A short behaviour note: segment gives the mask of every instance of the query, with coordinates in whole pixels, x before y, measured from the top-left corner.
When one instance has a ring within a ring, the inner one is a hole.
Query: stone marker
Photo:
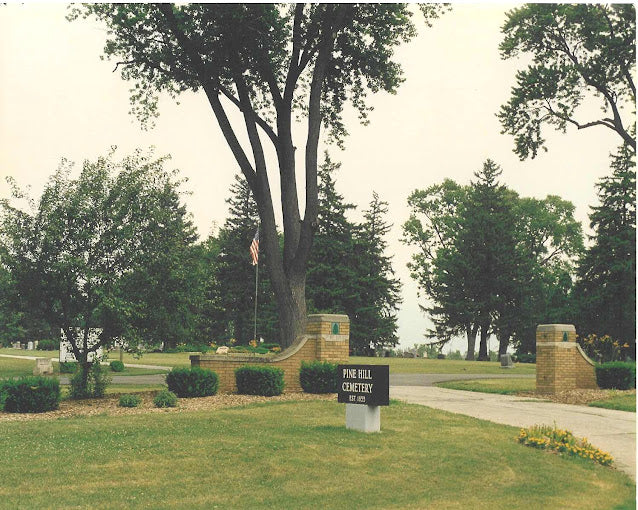
[[[514,368],[514,366],[511,355],[507,353],[500,356],[501,364],[501,368]]]
[[[27,350],[34,350],[34,343],[33,341],[29,341],[27,344]]]
[[[34,367],[33,374],[36,375],[44,375],[48,374],[53,375],[53,367],[51,358],[36,358],[35,369]]]
[[[16,342],[11,346],[15,349],[21,349],[21,345],[20,342]]]
[[[216,349],[216,354],[228,354],[229,352],[229,347],[225,346],[221,346]]]

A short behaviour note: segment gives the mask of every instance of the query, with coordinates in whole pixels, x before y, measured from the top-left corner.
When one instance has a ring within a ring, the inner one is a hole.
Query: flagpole
[[[253,338],[256,342],[257,338],[256,334],[257,324],[257,316],[258,294],[258,286],[259,264],[259,259],[257,259],[256,269],[255,282],[255,299],[254,322],[254,333]]]

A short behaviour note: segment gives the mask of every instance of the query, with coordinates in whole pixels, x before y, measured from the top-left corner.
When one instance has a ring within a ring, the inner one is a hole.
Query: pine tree
[[[346,212],[355,209],[354,205],[345,203],[344,197],[336,191],[333,175],[340,167],[340,163],[333,163],[325,153],[325,160],[318,170],[319,188],[318,192],[319,200],[318,223],[307,271],[307,294],[309,310],[316,313],[342,313],[351,315],[357,304],[358,297],[352,284],[356,277],[353,258],[355,225],[346,218]],[[354,327],[353,317],[350,317],[352,327]]]
[[[238,344],[246,344],[253,339],[254,327],[255,271],[249,251],[250,246],[259,224],[258,212],[249,187],[243,177],[236,176],[236,181],[231,188],[232,196],[226,201],[229,205],[229,214],[219,234],[219,259],[217,275],[224,321],[226,325],[222,340],[234,339]],[[259,260],[260,265],[257,323],[257,337],[262,336],[273,342],[277,340],[276,328],[277,322],[271,305],[273,298],[267,273],[264,269],[267,263],[267,255],[260,245]]]
[[[612,174],[602,179],[597,185],[600,205],[592,208],[590,216],[590,226],[595,233],[590,238],[594,243],[586,251],[579,264],[577,285],[575,291],[580,310],[577,323],[579,335],[585,336],[591,333],[610,336],[621,345],[627,345],[622,353],[635,358],[636,294],[636,176],[633,151],[624,144],[612,158]]]
[[[400,281],[395,278],[390,257],[385,255],[387,244],[385,237],[392,227],[384,219],[388,211],[388,204],[380,199],[375,191],[369,207],[364,213],[365,220],[356,233],[354,258],[357,262],[356,268],[359,303],[352,320],[350,342],[354,352],[358,354],[371,354],[370,350],[377,350],[384,347],[393,347],[398,343],[396,314],[400,301]]]

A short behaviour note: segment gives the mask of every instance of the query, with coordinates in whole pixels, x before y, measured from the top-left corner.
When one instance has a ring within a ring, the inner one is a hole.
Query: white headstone
[[[27,344],[27,350],[34,350],[34,343],[33,341],[29,341]]]
[[[40,375],[53,374],[53,367],[51,358],[36,358],[36,362],[35,367],[33,373],[35,375]]]

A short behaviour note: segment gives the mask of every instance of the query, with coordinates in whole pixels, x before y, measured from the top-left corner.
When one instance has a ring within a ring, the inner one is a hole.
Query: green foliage
[[[173,347],[164,348],[163,352],[168,353],[194,352],[198,352],[205,353],[210,350],[210,346],[203,344],[179,344]]]
[[[564,133],[571,124],[579,129],[596,126],[603,126],[614,131],[635,151],[635,122],[632,117],[622,120],[622,109],[625,104],[632,106],[636,103],[634,79],[636,56],[636,15],[634,4],[543,4],[525,4],[512,10],[502,30],[505,36],[500,46],[501,54],[504,59],[522,56],[531,56],[531,62],[527,69],[518,72],[509,102],[502,106],[498,115],[504,132],[515,136],[515,151],[521,159],[536,156],[540,148],[545,148],[545,140],[542,135],[542,127],[547,124]],[[578,109],[585,99],[599,98],[602,112],[599,117],[583,119]]]
[[[265,366],[254,366],[246,365],[235,370],[235,375],[237,390],[239,394],[270,396],[280,395],[284,389],[284,371],[280,368]]]
[[[301,386],[304,392],[317,394],[326,393],[333,393],[337,392],[337,364],[332,363],[325,361],[324,362],[316,361],[308,362],[302,361],[299,377]]]
[[[76,373],[70,378],[70,383],[69,398],[74,399],[101,398],[105,396],[107,386],[111,383],[111,377],[106,368],[102,367],[98,361],[91,363],[78,363]]]
[[[115,360],[110,362],[110,369],[114,372],[123,372],[125,368],[124,363],[118,360]]]
[[[480,332],[479,359],[488,359],[487,338],[490,333],[495,333],[499,341],[499,352],[504,353],[512,338],[521,351],[535,348],[534,331],[538,323],[563,321],[570,312],[569,293],[571,286],[571,273],[575,259],[582,249],[581,226],[573,219],[574,205],[555,196],[549,196],[542,200],[521,197],[498,182],[501,170],[493,161],[487,160],[471,185],[463,187],[449,180],[424,190],[415,190],[407,200],[413,211],[403,227],[404,242],[418,248],[409,265],[412,277],[419,283],[419,293],[429,299],[429,305],[421,308],[431,317],[434,327],[426,333],[440,347],[456,335],[465,334],[468,340],[468,359],[473,359],[476,337]]]
[[[521,429],[518,438],[518,442],[527,446],[554,451],[591,460],[602,465],[611,465],[614,459],[607,453],[600,450],[589,443],[584,439],[577,438],[570,431],[544,425],[537,425],[526,429]]]
[[[31,210],[25,211],[14,207],[11,201],[3,201],[0,207],[0,222],[7,253],[3,261],[11,272],[17,291],[31,308],[42,311],[47,322],[62,329],[79,363],[85,363],[92,352],[110,344],[118,337],[126,337],[134,346],[145,341],[154,342],[160,334],[170,338],[181,325],[181,318],[187,316],[188,300],[183,295],[191,286],[182,279],[181,265],[186,257],[185,250],[195,239],[195,230],[182,204],[176,172],[163,169],[167,158],[155,159],[138,151],[118,162],[114,161],[112,152],[94,162],[85,161],[77,179],[71,177],[73,164],[64,160],[48,182],[37,204],[31,200]],[[102,328],[97,342],[84,349],[84,338],[92,328]],[[13,201],[26,197],[15,189]]]
[[[459,350],[455,350],[457,351],[449,351],[446,357],[449,360],[462,360],[463,358],[463,356]]]
[[[59,342],[55,340],[44,339],[39,341],[38,342],[37,350],[50,351],[57,350],[59,347]]]
[[[636,177],[634,155],[624,145],[612,159],[612,173],[597,183],[599,206],[593,207],[589,219],[594,233],[591,237],[592,243],[579,261],[578,278],[573,294],[578,305],[578,312],[575,323],[580,336],[584,338],[593,334],[600,338],[608,334],[622,349],[622,355],[635,359],[636,353],[635,335],[636,327]],[[609,355],[602,360],[612,360]]]
[[[609,362],[595,366],[597,383],[601,389],[611,389],[626,390],[636,388],[636,364],[629,362]]]
[[[252,264],[249,248],[260,222],[257,207],[247,182],[244,178],[237,175],[231,189],[231,196],[225,201],[229,204],[228,216],[218,236],[219,248],[219,256],[217,260],[216,283],[216,291],[220,297],[220,308],[219,320],[223,333],[220,340],[228,341],[233,337],[239,345],[246,345],[253,340],[255,304],[255,268]],[[259,260],[259,276],[257,330],[257,335],[270,339],[276,338],[279,326],[276,309],[276,304],[267,270],[269,258],[268,253],[260,245]]]
[[[58,409],[61,396],[59,382],[57,379],[38,376],[30,376],[17,379],[12,379],[0,381],[0,394],[4,394],[0,400],[4,400],[4,411],[12,413],[36,413],[45,412]]]
[[[605,362],[617,361],[623,359],[628,358],[634,353],[631,345],[627,343],[622,344],[608,335],[599,336],[592,333],[583,338],[578,336],[577,341],[588,357],[600,363]]]
[[[387,244],[384,238],[390,227],[383,218],[387,213],[387,205],[375,194],[368,210],[364,212],[365,223],[357,225],[349,221],[345,214],[356,207],[345,202],[343,196],[337,192],[333,175],[341,166],[332,162],[326,153],[324,164],[319,169],[319,200],[318,223],[307,273],[307,292],[310,309],[315,312],[344,313],[350,317],[350,346],[354,353],[370,355],[376,349],[395,346],[398,341],[396,334],[396,312],[400,303],[399,282],[394,276],[390,258],[385,255]]]
[[[210,370],[197,367],[186,368],[174,367],[166,376],[166,383],[169,390],[181,398],[202,397],[215,395],[217,391],[219,383],[219,379],[217,374]]]
[[[118,405],[121,407],[126,407],[131,408],[138,407],[141,403],[141,398],[139,395],[131,394],[125,394],[120,396]]]
[[[59,370],[61,374],[64,373],[74,373],[77,371],[78,363],[76,362],[60,362],[59,365]]]
[[[518,353],[520,354],[515,354],[513,357],[513,361],[517,363],[536,363],[536,356],[535,354],[523,353]]]
[[[168,390],[161,390],[154,398],[153,402],[155,406],[159,408],[176,407],[178,402],[178,397],[172,392]]]

